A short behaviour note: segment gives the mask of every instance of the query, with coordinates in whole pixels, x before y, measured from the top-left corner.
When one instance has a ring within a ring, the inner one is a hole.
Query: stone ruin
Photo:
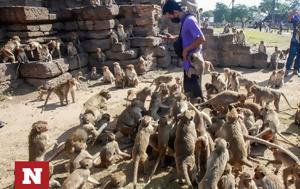
[[[11,36],[18,35],[21,39],[21,43],[25,44],[32,40],[35,40],[41,43],[45,43],[51,40],[62,40],[63,44],[71,41],[70,37],[74,32],[79,36],[80,46],[76,46],[79,53],[78,56],[67,56],[65,52],[62,52],[63,58],[56,58],[52,61],[47,63],[38,61],[20,65],[18,75],[17,72],[18,64],[6,63],[0,63],[0,84],[9,83],[18,79],[23,79],[30,84],[36,87],[43,85],[50,87],[71,78],[77,71],[88,72],[91,66],[96,66],[99,71],[105,65],[112,67],[113,62],[119,62],[122,67],[131,64],[136,65],[139,57],[143,56],[150,62],[147,66],[148,70],[158,67],[163,68],[167,68],[171,65],[180,65],[180,60],[177,58],[172,46],[173,41],[163,40],[159,37],[159,33],[166,29],[171,33],[178,33],[179,27],[162,18],[161,11],[161,5],[164,1],[158,0],[153,1],[147,0],[121,0],[117,1],[118,5],[106,6],[92,6],[86,1],[62,0],[0,0],[0,22],[1,26],[0,31],[0,47],[2,47]],[[203,30],[207,40],[204,49],[205,59],[220,67],[229,67],[236,66],[248,68],[265,68],[267,61],[267,55],[250,53],[250,47],[246,46],[240,46],[233,44],[233,34],[219,35],[215,35],[212,28]],[[132,24],[134,37],[129,38],[127,42],[114,44],[109,36],[110,30],[115,30],[118,24],[122,24],[126,30]],[[97,60],[96,53],[97,48],[101,48],[107,57],[105,61]]]

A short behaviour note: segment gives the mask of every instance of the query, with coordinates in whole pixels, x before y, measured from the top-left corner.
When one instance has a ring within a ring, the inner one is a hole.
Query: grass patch
[[[281,35],[275,34],[277,33],[272,33],[260,32],[259,30],[251,29],[246,29],[244,30],[246,37],[246,42],[250,44],[257,44],[261,42],[259,41],[264,41],[267,47],[268,46],[278,46],[284,48],[289,47],[290,43],[291,36],[287,34]],[[214,28],[214,32],[217,33],[221,33],[223,30],[223,28]]]

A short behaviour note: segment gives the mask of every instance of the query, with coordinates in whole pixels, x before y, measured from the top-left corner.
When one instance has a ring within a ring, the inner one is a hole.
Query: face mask
[[[173,18],[170,20],[174,23],[180,23],[181,19],[177,17]]]

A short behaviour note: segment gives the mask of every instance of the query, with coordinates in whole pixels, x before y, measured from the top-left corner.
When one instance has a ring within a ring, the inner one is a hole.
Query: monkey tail
[[[211,68],[214,72],[215,70],[214,65],[211,63],[210,66],[211,64]]]
[[[53,89],[48,89],[48,93],[43,107],[42,108],[41,112],[42,114],[45,109],[48,102],[50,96],[54,89],[52,88]]]
[[[76,57],[79,67],[80,72],[82,68],[81,67],[81,62],[79,54],[77,54]]]
[[[58,151],[53,155],[46,160],[46,161],[50,162],[58,156],[64,151],[65,147],[65,142],[61,142],[63,143],[59,144],[58,148],[57,146]]]
[[[140,160],[140,156],[138,155],[137,155],[134,161],[134,164],[133,167],[134,165],[133,170],[133,188],[136,189],[137,182],[138,168]]]
[[[284,98],[291,109],[298,109],[296,108],[291,106],[287,98],[284,93],[281,93],[281,94]]]
[[[297,156],[296,156],[290,151],[280,146],[273,143],[271,143],[265,140],[252,136],[248,135],[244,135],[244,138],[248,140],[252,140],[251,141],[263,144],[269,147],[273,147],[278,149],[285,153],[293,159],[296,163],[300,163],[300,161]]]
[[[291,142],[284,136],[282,134],[278,132],[277,133],[286,143],[291,145],[295,147],[299,147],[297,146]]]
[[[160,153],[156,161],[153,169],[151,173],[148,182],[147,180],[147,184],[149,184],[151,182],[152,178],[155,173],[160,161],[161,161],[162,155],[162,153]]]

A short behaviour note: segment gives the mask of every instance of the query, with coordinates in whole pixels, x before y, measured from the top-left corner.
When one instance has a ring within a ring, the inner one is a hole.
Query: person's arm
[[[205,37],[204,36],[200,36],[202,37],[197,38],[194,42],[183,50],[183,60],[187,60],[188,52],[192,50],[197,48],[206,41]]]

